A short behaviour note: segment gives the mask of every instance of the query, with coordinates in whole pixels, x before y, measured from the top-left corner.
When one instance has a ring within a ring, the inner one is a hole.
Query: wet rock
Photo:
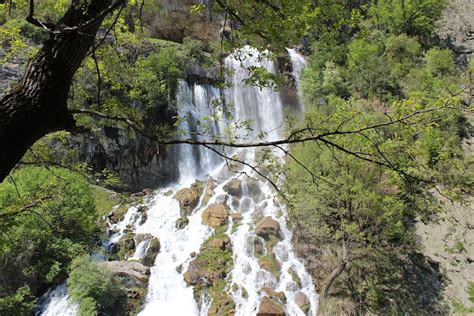
[[[240,204],[240,198],[236,197],[233,197],[232,200],[232,206],[234,209],[238,209]]]
[[[145,240],[148,240],[154,238],[154,236],[148,233],[144,234],[138,234],[134,237],[135,241],[135,242],[137,245],[141,242]]]
[[[117,244],[118,248],[119,249],[129,253],[134,251],[136,247],[136,244],[134,239],[134,235],[133,233],[129,233],[127,234],[121,238]]]
[[[257,224],[255,231],[256,234],[261,237],[267,240],[272,236],[278,237],[279,239],[280,235],[280,230],[279,223],[275,220],[270,217],[266,217]]]
[[[100,262],[99,264],[104,266],[111,271],[113,275],[116,275],[122,278],[122,281],[125,287],[130,288],[136,287],[140,288],[145,289],[147,288],[150,272],[150,268],[138,262],[120,261],[107,261],[105,262]]]
[[[310,307],[310,302],[307,296],[302,291],[298,291],[295,295],[295,299],[294,300],[296,304],[306,315],[309,311],[311,306]]]
[[[256,237],[253,242],[254,246],[254,255],[258,256],[264,256],[266,253],[266,249],[264,241],[263,242],[262,238]]]
[[[257,316],[285,316],[286,314],[284,309],[282,305],[274,301],[267,297],[263,297],[263,298],[260,304],[259,309]]]
[[[225,250],[229,248],[231,243],[230,238],[226,237],[227,238],[220,238],[212,239],[207,243],[207,247],[212,248],[218,248],[222,250]]]
[[[150,196],[150,197],[154,195],[154,191],[152,189],[146,188],[141,191],[146,195],[144,196]]]
[[[211,179],[207,184],[206,186],[204,195],[202,203],[204,204],[204,205],[208,203],[211,198],[215,195],[214,188],[215,190],[216,185]]]
[[[140,226],[144,224],[147,221],[148,217],[146,212],[145,212],[141,214],[141,217],[139,223]]]
[[[189,223],[189,221],[188,217],[184,216],[179,218],[178,218],[176,222],[176,228],[178,229],[182,229],[186,227]]]
[[[242,195],[242,184],[241,180],[237,179],[233,179],[231,180],[223,186],[224,191],[235,197],[241,197]]]
[[[234,223],[236,223],[242,220],[243,218],[242,214],[238,213],[233,213],[230,215]]]
[[[273,253],[271,253],[259,258],[258,261],[261,268],[266,270],[271,273],[278,278],[280,276],[281,272],[281,265]]]
[[[253,178],[247,178],[246,183],[247,189],[250,196],[254,199],[255,203],[259,203],[261,200],[263,196],[263,194],[260,188],[260,186],[259,181]]]
[[[300,289],[302,286],[302,282],[300,278],[294,269],[295,268],[290,268],[288,271],[291,276],[293,280],[298,286]]]
[[[149,209],[148,206],[144,205],[141,205],[137,207],[137,212],[140,213],[144,213],[148,212]]]
[[[174,197],[175,199],[179,201],[180,208],[183,215],[190,215],[199,202],[199,197],[197,193],[192,189],[188,188],[185,188],[179,191],[178,191]]]
[[[149,244],[146,249],[143,257],[141,261],[143,265],[150,267],[154,265],[155,260],[160,250],[161,246],[160,242],[158,238],[154,237],[149,242]]]
[[[188,269],[184,274],[183,276],[186,283],[190,285],[195,285],[199,283],[204,285],[208,285],[210,282],[205,270],[201,265],[199,261],[198,260],[194,260],[189,263]]]
[[[269,287],[264,287],[260,290],[263,292],[270,298],[279,302],[282,304],[286,304],[287,299],[285,293],[283,292],[277,292],[271,288]]]
[[[202,223],[211,227],[216,228],[224,225],[227,223],[227,219],[229,215],[228,211],[224,205],[222,204],[211,204],[202,214]]]
[[[113,227],[109,229],[108,230],[108,235],[110,236],[119,232],[121,230],[117,227]]]

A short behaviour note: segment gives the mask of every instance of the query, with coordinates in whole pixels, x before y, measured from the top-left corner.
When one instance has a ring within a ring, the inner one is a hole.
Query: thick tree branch
[[[49,37],[35,57],[30,61],[22,78],[16,86],[0,100],[0,165],[0,182],[4,179],[33,143],[48,133],[60,130],[75,130],[75,122],[72,116],[67,109],[67,100],[72,79],[91,47],[99,27],[106,15],[124,3],[125,0],[114,1],[108,0],[95,1],[73,0],[68,10],[60,20],[53,32],[49,32]],[[30,0],[29,14],[27,20],[51,31],[50,26],[40,22],[34,17],[34,1]]]

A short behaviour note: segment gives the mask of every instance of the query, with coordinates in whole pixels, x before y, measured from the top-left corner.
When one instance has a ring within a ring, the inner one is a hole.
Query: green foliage
[[[422,38],[426,40],[430,37],[435,25],[436,20],[440,17],[445,4],[445,0],[403,0],[399,1],[393,0],[380,0],[378,1],[372,1],[369,7],[368,12],[371,18],[371,23],[382,29],[394,34],[400,34],[404,33]]]
[[[104,267],[95,262],[91,261],[88,255],[74,259],[71,265],[68,281],[68,288],[70,297],[79,303],[81,315],[93,315],[107,313],[107,314],[116,309],[122,302],[125,295],[125,291],[120,284],[120,280]]]
[[[33,297],[30,290],[28,286],[24,286],[17,289],[15,293],[11,295],[5,296],[0,298],[0,311],[2,315],[30,315],[36,307],[36,298]]]
[[[56,168],[47,169],[38,167],[26,167],[16,171],[0,185],[0,224],[1,228],[0,243],[3,264],[0,270],[0,293],[10,304],[14,304],[20,310],[29,306],[30,295],[35,296],[46,288],[54,285],[63,280],[66,276],[68,265],[73,258],[89,251],[95,246],[94,236],[97,234],[96,211],[91,195],[91,188],[84,178],[72,172]]]
[[[313,43],[308,65],[303,73],[302,86],[306,113],[300,137],[339,131],[318,141],[292,146],[293,159],[288,160],[286,174],[288,194],[290,198],[291,216],[300,229],[299,236],[315,246],[315,259],[323,268],[319,282],[325,284],[326,278],[343,258],[351,258],[343,274],[331,287],[335,297],[353,297],[355,306],[366,311],[389,314],[439,312],[436,293],[429,299],[431,303],[420,303],[418,295],[420,289],[419,278],[439,278],[422,271],[424,263],[414,238],[414,222],[418,217],[427,220],[440,209],[430,192],[435,183],[442,186],[444,193],[456,199],[472,192],[472,160],[461,150],[461,139],[466,133],[466,120],[460,112],[451,109],[461,107],[460,87],[464,79],[456,65],[451,51],[430,46],[429,41],[433,25],[442,7],[442,1],[373,1],[360,10],[369,13],[365,21],[358,20],[354,33],[348,36],[328,31]],[[390,122],[404,117],[402,123],[390,124]],[[453,251],[462,251],[462,244],[457,244]],[[378,124],[383,124],[377,128],[366,128]],[[407,14],[413,14],[408,20],[403,17]],[[407,278],[419,281],[406,282]]]

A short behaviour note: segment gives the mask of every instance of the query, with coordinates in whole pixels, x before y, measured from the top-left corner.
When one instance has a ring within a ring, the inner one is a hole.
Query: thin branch
[[[20,199],[22,198],[22,197],[18,189],[16,182],[13,177],[9,174],[8,176],[12,182],[15,188],[17,194]]]
[[[53,197],[51,196],[47,196],[40,198],[34,202],[25,206],[18,210],[11,212],[4,212],[0,213],[0,218],[4,218],[10,216],[15,216],[27,211],[28,211],[33,208],[40,205],[44,201],[53,199]]]
[[[97,104],[98,108],[101,108],[100,93],[101,95],[101,75],[96,54],[96,48],[97,48],[93,42],[92,53],[92,57],[94,61],[95,66],[97,75]]]
[[[114,20],[111,25],[107,30],[105,34],[99,42],[93,49],[89,54],[95,54],[95,52],[105,41],[110,32],[115,26],[125,6],[125,1],[120,8]]]
[[[212,151],[223,158],[227,161],[228,160],[247,166],[250,168],[261,177],[268,181],[275,190],[286,200],[287,200],[286,196],[284,194],[272,180],[260,172],[257,168],[246,162],[241,160],[230,157],[222,153],[208,145],[202,145],[206,148]]]

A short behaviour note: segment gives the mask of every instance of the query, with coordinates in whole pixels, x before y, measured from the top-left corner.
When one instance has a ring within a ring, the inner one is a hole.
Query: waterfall
[[[316,315],[318,298],[310,276],[305,269],[303,262],[297,258],[291,243],[292,233],[287,224],[287,208],[278,199],[275,190],[248,165],[230,165],[219,155],[205,147],[183,144],[178,146],[177,162],[180,173],[178,182],[156,191],[155,197],[148,203],[147,219],[141,226],[137,222],[137,210],[131,207],[122,222],[115,224],[115,232],[104,246],[108,247],[122,236],[124,228],[131,226],[136,234],[150,234],[160,239],[161,247],[151,271],[146,302],[139,315],[206,315],[212,303],[210,297],[204,296],[196,300],[191,286],[184,281],[184,274],[206,240],[214,233],[214,229],[202,223],[202,214],[208,206],[214,203],[225,204],[231,214],[239,213],[242,219],[234,226],[231,217],[225,233],[231,241],[233,267],[226,279],[227,285],[225,289],[235,302],[235,315],[256,315],[265,293],[261,289],[266,286],[277,292],[283,292],[286,299],[283,306],[287,315]],[[198,140],[212,140],[216,138],[245,142],[280,139],[284,137],[284,107],[278,93],[274,89],[256,87],[245,84],[249,67],[263,67],[275,73],[274,63],[263,54],[248,46],[225,58],[225,66],[232,71],[228,76],[231,86],[225,89],[219,89],[210,85],[190,84],[184,81],[180,81],[177,98],[178,108],[180,116],[179,129],[183,131],[180,137]],[[281,269],[278,277],[262,268],[255,253],[255,245],[261,238],[255,234],[256,220],[261,217],[270,217],[277,222],[280,228],[280,238],[274,245],[272,250]],[[188,216],[189,224],[178,230],[176,223],[182,215],[179,203],[173,196],[183,188],[188,188],[198,180],[203,181],[205,187],[193,211]],[[214,149],[228,156],[237,157],[254,166],[264,150],[255,148],[234,150],[215,146]],[[242,182],[241,199],[232,199],[224,187],[235,178]],[[304,313],[294,300],[301,292],[308,298],[309,308]],[[276,164],[283,164],[283,151],[274,149],[265,149],[272,151]],[[138,245],[133,259],[139,258],[148,246],[143,242]],[[294,65],[295,77],[300,74],[301,64]],[[64,287],[61,300],[68,303]],[[215,186],[209,195],[208,184],[212,182]],[[70,314],[46,314],[41,315],[66,315]]]
[[[294,49],[287,48],[287,51],[290,58],[293,70],[292,71],[292,75],[296,82],[296,86],[301,106],[301,111],[302,113],[304,109],[302,101],[302,94],[300,82],[301,80],[303,70],[306,64],[306,58]]]
[[[65,282],[54,289],[40,300],[39,307],[36,315],[51,316],[74,316],[77,314],[78,308],[77,304],[72,303],[68,301],[67,286]]]

